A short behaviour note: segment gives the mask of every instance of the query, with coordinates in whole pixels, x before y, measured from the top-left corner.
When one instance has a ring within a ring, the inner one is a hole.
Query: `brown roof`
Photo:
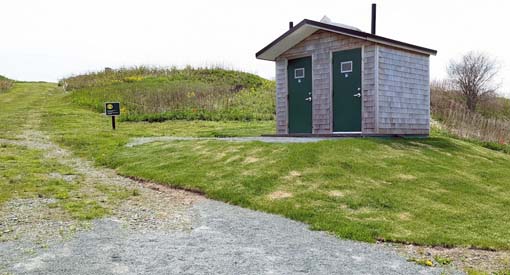
[[[275,40],[258,52],[256,54],[256,58],[260,59],[273,61],[280,55],[297,44],[317,30],[324,30],[333,32],[348,36],[375,42],[381,44],[429,55],[436,55],[438,51],[431,49],[407,43],[364,32],[331,24],[305,19],[283,34]]]

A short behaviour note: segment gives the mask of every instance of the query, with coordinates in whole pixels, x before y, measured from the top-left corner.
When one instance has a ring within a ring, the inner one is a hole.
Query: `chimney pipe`
[[[292,29],[293,27],[293,21],[290,21],[289,24],[289,29]]]
[[[371,34],[375,35],[376,33],[376,5],[374,2],[372,5],[372,13],[371,30]]]

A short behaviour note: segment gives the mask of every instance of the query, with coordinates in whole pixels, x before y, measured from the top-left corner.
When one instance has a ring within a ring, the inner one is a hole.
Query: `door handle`
[[[312,97],[309,97],[305,98],[305,100],[311,102],[312,101]]]
[[[361,93],[357,93],[357,94],[352,95],[355,97],[361,98],[359,97],[361,97]]]

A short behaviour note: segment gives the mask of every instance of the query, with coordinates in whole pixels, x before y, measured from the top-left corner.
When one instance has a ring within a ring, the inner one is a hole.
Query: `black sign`
[[[105,103],[105,114],[108,116],[119,116],[120,114],[120,103],[118,102],[109,102]]]

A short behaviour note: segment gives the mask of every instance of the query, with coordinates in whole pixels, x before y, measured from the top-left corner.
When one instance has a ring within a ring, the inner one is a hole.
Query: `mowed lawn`
[[[310,224],[313,229],[329,231],[341,237],[366,241],[382,240],[433,245],[456,246],[502,249],[510,248],[510,165],[510,156],[462,141],[437,135],[427,139],[343,139],[304,144],[269,144],[257,142],[188,141],[158,142],[129,148],[124,146],[132,137],[173,135],[184,136],[242,136],[257,135],[273,132],[273,122],[208,122],[170,121],[162,123],[120,123],[116,131],[110,130],[109,118],[71,104],[68,96],[54,89],[41,107],[44,112],[42,128],[50,134],[53,140],[98,164],[114,168],[123,175],[136,177],[174,186],[199,190],[211,198],[281,215]],[[39,93],[32,91],[19,98],[28,100]]]

